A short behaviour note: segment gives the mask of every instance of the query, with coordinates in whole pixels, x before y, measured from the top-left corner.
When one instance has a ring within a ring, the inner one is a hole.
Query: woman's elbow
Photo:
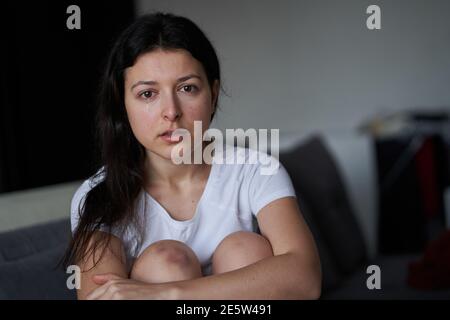
[[[311,273],[311,286],[309,294],[310,295],[309,299],[312,300],[316,300],[320,299],[322,291],[322,274],[320,262],[319,262],[317,267],[315,267]]]
[[[299,299],[310,300],[316,300],[320,299],[322,292],[322,275],[321,268],[319,267],[317,268],[312,268],[308,271],[303,270],[299,274],[299,279],[296,292],[296,294]]]
[[[289,299],[300,300],[316,300],[320,299],[321,295],[321,282],[319,278],[319,280],[313,279],[315,280],[309,279],[307,281],[303,280],[304,281],[299,281],[292,290],[290,296],[292,297]]]
[[[321,279],[319,279],[309,290],[307,299],[310,300],[316,300],[320,299],[321,295],[322,286],[321,283]]]

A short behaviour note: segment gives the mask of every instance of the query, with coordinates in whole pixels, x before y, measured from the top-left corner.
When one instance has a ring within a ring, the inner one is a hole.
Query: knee
[[[197,257],[191,248],[179,241],[173,240],[162,240],[152,244],[143,251],[136,260],[132,268],[130,277],[134,279],[149,282],[156,282],[158,277],[161,281],[164,277],[168,281],[174,281],[181,277],[182,278],[195,275],[198,270],[201,276],[201,267]],[[167,279],[171,277],[174,279]]]
[[[195,254],[190,248],[181,242],[174,240],[162,240],[152,244],[145,249],[138,258],[138,261],[147,260],[155,260],[161,262],[165,264],[176,265],[182,266],[187,264],[191,260]]]
[[[227,236],[220,242],[213,255],[213,267],[214,273],[220,273],[233,270],[254,263],[267,257],[273,256],[273,251],[270,242],[264,237],[254,232],[238,231]]]
[[[273,255],[272,247],[267,239],[258,233],[245,231],[239,231],[231,234],[226,237],[219,243],[218,248],[231,250],[234,252],[253,253],[265,255]]]

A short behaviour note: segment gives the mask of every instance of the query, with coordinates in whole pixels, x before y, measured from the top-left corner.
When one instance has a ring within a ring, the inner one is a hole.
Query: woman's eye
[[[182,87],[182,90],[189,93],[195,92],[197,89],[197,87],[193,85],[186,85]]]
[[[147,99],[151,98],[153,96],[153,92],[148,90],[146,91],[145,91],[139,94],[139,96],[144,98]]]

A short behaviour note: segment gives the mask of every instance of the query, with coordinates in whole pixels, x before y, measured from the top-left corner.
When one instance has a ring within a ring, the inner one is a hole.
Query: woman
[[[77,292],[79,299],[312,299],[320,297],[321,279],[320,264],[313,238],[299,211],[290,179],[282,165],[274,175],[260,175],[260,164],[219,164],[215,156],[213,163],[174,164],[171,151],[182,142],[172,131],[181,128],[194,135],[194,121],[201,121],[203,132],[207,129],[216,111],[220,85],[220,67],[214,48],[200,29],[188,19],[170,14],[157,13],[141,17],[121,34],[111,52],[102,83],[98,119],[98,134],[102,155],[102,168],[79,188],[73,198],[71,216],[74,237],[65,257],[66,266],[71,263],[81,266],[81,286]],[[255,216],[260,234],[252,224]]]

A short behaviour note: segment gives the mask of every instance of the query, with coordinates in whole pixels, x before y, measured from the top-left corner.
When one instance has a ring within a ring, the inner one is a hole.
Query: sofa
[[[423,253],[419,252],[407,254],[383,255],[377,253],[377,232],[383,232],[377,229],[377,208],[359,207],[360,211],[372,211],[371,216],[357,211],[356,201],[350,195],[364,197],[356,190],[352,190],[350,180],[345,178],[343,173],[345,165],[338,161],[339,157],[325,136],[314,135],[291,150],[280,154],[280,160],[289,172],[296,190],[301,211],[315,238],[322,264],[323,282],[321,299],[450,299],[450,287],[439,290],[419,290],[408,285],[410,265],[421,261]],[[374,272],[367,268],[373,265],[378,266],[380,271],[380,288],[369,289],[367,283],[369,278]],[[353,187],[374,181],[374,171],[369,176],[361,176],[362,184],[353,182]],[[359,159],[364,158],[353,151],[348,157]],[[366,167],[366,171],[375,170],[373,160],[371,165]],[[372,195],[376,200],[376,186]],[[349,159],[343,161],[355,161]]]
[[[76,299],[76,295],[75,291],[67,289],[66,282],[68,276],[61,267],[57,266],[59,260],[63,254],[71,235],[70,230],[70,219],[60,219],[12,231],[3,232],[0,236],[0,299]]]
[[[321,299],[450,299],[450,290],[427,291],[414,289],[407,285],[408,267],[410,263],[420,259],[421,253],[406,255],[383,256],[376,253],[376,201],[374,173],[372,172],[365,176],[361,172],[367,172],[371,166],[362,166],[360,159],[365,157],[349,156],[348,143],[335,143],[333,138],[315,134],[294,143],[280,152],[279,159],[291,176],[297,195],[299,206],[315,238],[322,264],[323,284]],[[0,299],[76,299],[76,291],[67,289],[66,282],[69,275],[57,265],[71,237],[67,203],[67,215],[63,213],[60,218],[0,233]],[[368,275],[367,267],[371,265],[378,265],[381,272],[381,289],[368,289],[367,284]],[[366,159],[371,159],[371,155],[366,155]]]

